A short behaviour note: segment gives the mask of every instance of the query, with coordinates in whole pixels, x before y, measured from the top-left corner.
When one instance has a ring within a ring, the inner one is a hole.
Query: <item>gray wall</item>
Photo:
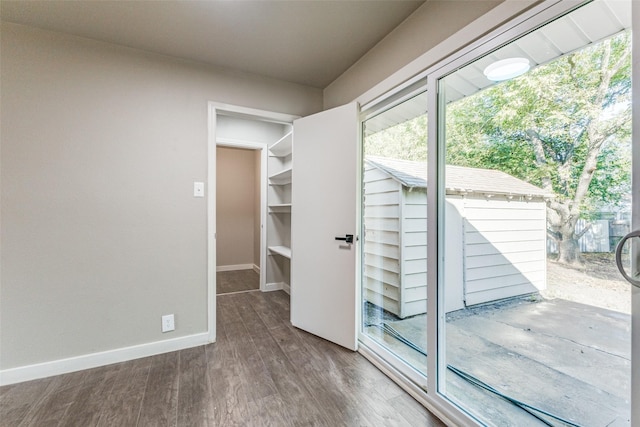
[[[318,90],[257,77],[228,72],[118,46],[2,22],[1,101],[1,232],[0,369],[6,369],[189,335],[207,330],[207,221],[206,198],[193,198],[193,181],[207,181],[207,100],[301,115],[311,114],[322,108],[322,94]],[[174,312],[177,331],[165,334],[160,333],[160,315]]]
[[[344,104],[351,101],[450,36],[474,20],[500,4],[504,0],[429,0],[419,8],[348,70],[324,90],[324,107],[329,108]],[[434,62],[439,59],[434,57]]]

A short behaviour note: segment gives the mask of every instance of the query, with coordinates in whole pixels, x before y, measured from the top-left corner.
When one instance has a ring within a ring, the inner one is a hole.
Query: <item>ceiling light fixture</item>
[[[519,57],[514,58],[509,58],[497,61],[486,67],[483,74],[491,81],[504,81],[521,75],[527,72],[530,68],[530,64],[528,59]]]

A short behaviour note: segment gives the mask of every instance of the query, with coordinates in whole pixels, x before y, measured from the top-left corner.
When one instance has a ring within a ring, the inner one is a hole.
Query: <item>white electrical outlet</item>
[[[168,315],[163,315],[162,318],[162,333],[167,332],[175,330],[174,314],[170,314]]]

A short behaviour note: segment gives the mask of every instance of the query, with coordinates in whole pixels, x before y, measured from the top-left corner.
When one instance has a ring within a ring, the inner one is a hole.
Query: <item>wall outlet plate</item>
[[[204,182],[194,182],[194,197],[204,197]]]
[[[163,315],[162,318],[162,331],[163,333],[175,330],[175,325],[174,316],[173,314],[169,314],[167,315]]]

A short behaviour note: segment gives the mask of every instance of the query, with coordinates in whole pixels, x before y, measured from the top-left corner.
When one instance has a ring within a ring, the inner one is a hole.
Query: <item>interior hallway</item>
[[[39,426],[48,425],[71,426],[259,426],[263,425],[284,426],[439,426],[444,425],[360,355],[292,327],[289,322],[289,296],[280,291],[268,293],[252,292],[218,296],[217,327],[217,343],[132,361],[0,388],[0,424],[4,426]]]

